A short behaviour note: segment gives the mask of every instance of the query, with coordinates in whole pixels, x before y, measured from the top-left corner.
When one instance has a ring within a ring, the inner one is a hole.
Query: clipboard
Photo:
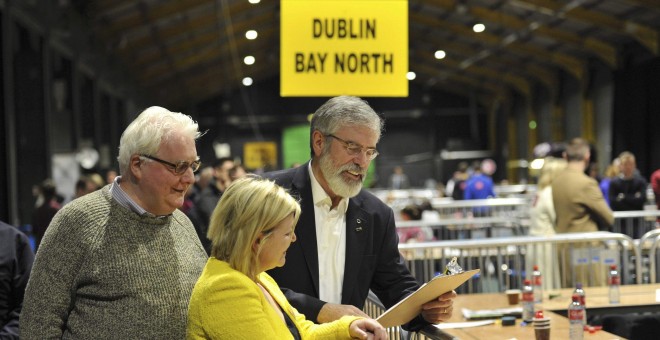
[[[376,319],[384,328],[393,327],[401,325],[410,321],[421,312],[423,304],[432,300],[445,293],[455,289],[480,271],[480,269],[476,269],[456,274],[438,276],[432,279],[417,290],[386,311]]]

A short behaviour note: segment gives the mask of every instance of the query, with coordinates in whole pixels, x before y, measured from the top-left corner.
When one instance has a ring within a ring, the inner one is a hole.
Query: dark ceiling
[[[579,0],[569,1],[537,0],[409,0],[409,66],[417,75],[416,81],[420,86],[436,88],[466,96],[477,93],[482,98],[502,98],[514,93],[528,97],[534,85],[546,86],[552,92],[558,88],[559,74],[563,72],[580,80],[588,79],[589,63],[599,62],[616,71],[633,60],[657,57],[660,51],[660,0]],[[78,18],[89,30],[82,33],[129,75],[137,85],[152,97],[167,106],[191,105],[232,91],[239,87],[244,76],[251,76],[257,84],[279,77],[279,1],[265,0],[253,5],[246,0],[105,0],[91,1],[59,0],[60,9],[71,20]],[[244,33],[251,28],[258,31],[258,39],[247,40]],[[474,23],[484,23],[487,29],[481,33],[472,32]],[[447,57],[441,60],[434,59],[434,52],[439,49],[445,50]],[[243,64],[245,55],[254,55],[256,63],[250,66]],[[56,25],[65,37],[68,25],[60,21]]]

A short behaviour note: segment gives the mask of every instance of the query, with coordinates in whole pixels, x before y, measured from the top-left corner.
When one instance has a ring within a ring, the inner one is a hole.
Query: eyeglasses
[[[337,140],[342,143],[346,150],[348,154],[354,156],[364,152],[370,161],[374,159],[378,156],[379,152],[374,148],[363,147],[362,145],[344,140],[332,134],[328,134],[327,137],[331,137]]]
[[[201,162],[199,158],[193,162],[181,161],[176,162],[178,163],[173,163],[145,154],[141,154],[140,156],[156,161],[166,166],[176,175],[181,175],[185,173],[189,167],[194,173],[201,167]]]

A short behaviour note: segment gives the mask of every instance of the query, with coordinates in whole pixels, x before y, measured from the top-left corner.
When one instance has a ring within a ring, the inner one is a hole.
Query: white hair
[[[175,135],[182,135],[187,136],[195,140],[204,134],[199,132],[198,125],[190,116],[176,112],[172,112],[162,107],[156,106],[152,106],[141,112],[129,125],[123,132],[120,140],[118,160],[121,175],[129,174],[130,158],[136,154],[143,154],[154,155],[159,149],[162,142],[166,141],[171,137]]]

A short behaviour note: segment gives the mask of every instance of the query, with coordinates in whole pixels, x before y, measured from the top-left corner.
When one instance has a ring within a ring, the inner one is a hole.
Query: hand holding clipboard
[[[457,271],[455,267],[450,267],[455,261],[455,257],[444,272],[448,275],[441,275],[437,276],[422,286],[416,291],[405,298],[382,314],[377,320],[384,327],[392,327],[401,325],[408,322],[421,313],[423,304],[437,298],[441,295],[455,289],[480,271],[480,269],[462,271],[459,266]],[[454,270],[459,272],[456,274]]]

